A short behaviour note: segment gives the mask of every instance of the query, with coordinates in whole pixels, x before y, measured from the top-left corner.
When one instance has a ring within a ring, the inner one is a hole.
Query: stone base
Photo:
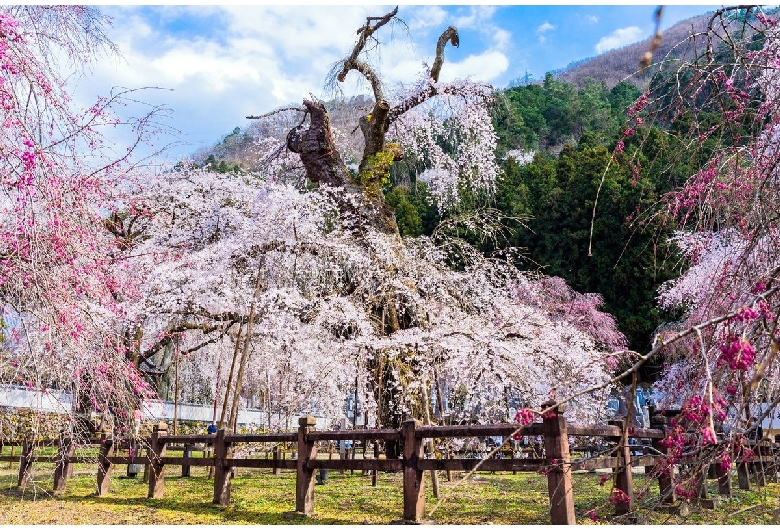
[[[693,499],[692,502],[697,505],[703,508],[708,509],[716,509],[720,502],[720,498],[712,497],[714,498],[700,499]]]
[[[655,511],[686,517],[690,514],[690,504],[683,502],[676,504],[661,504],[656,507]]]

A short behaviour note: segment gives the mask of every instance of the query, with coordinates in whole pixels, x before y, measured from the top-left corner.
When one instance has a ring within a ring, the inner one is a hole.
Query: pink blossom
[[[721,457],[719,464],[720,468],[722,472],[726,472],[730,470],[731,468],[732,463],[731,458],[727,453],[724,453]]]
[[[524,408],[517,412],[514,419],[515,422],[521,425],[526,425],[534,421],[534,413],[530,409]]]
[[[701,429],[702,439],[702,443],[705,445],[717,445],[717,439],[715,433],[711,427],[708,426]]]
[[[754,364],[756,352],[746,338],[742,337],[738,337],[731,336],[727,340],[720,348],[722,354],[718,362],[726,362],[732,370],[745,370]]]
[[[612,491],[609,498],[610,503],[616,506],[624,506],[630,504],[630,498],[622,489],[615,487]]]

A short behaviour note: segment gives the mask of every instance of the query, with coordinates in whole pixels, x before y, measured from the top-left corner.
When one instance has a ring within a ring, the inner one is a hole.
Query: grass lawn
[[[95,496],[96,464],[77,464],[65,493],[52,496],[52,464],[34,464],[34,485],[22,492],[16,488],[17,464],[0,463],[0,524],[367,524],[386,524],[399,519],[402,511],[401,473],[381,473],[376,487],[371,487],[371,477],[358,472],[331,472],[328,483],[315,488],[315,515],[310,518],[288,518],[295,505],[295,473],[288,470],[274,476],[270,470],[240,469],[232,482],[232,504],[228,507],[212,506],[213,482],[208,479],[206,469],[193,467],[190,478],[180,478],[180,467],[170,466],[167,470],[164,499],[146,499],[147,485],[139,478],[125,478],[125,465],[114,468],[110,494],[103,497]],[[430,514],[436,503],[430,484],[430,475],[426,474],[426,517],[431,524],[549,524],[549,512],[546,477],[535,473],[485,473],[476,474],[462,483],[458,472],[451,483],[440,473],[441,504]],[[652,486],[648,495],[638,502],[639,514],[647,524],[771,524],[778,505],[780,484],[770,482],[765,488],[739,491],[735,482],[733,499],[723,499],[715,511],[694,507],[686,518],[650,510],[652,498],[658,493]],[[610,483],[600,487],[597,473],[574,473],[574,486],[577,523],[596,524],[585,513],[596,508],[600,523],[608,523],[611,507],[606,503]],[[635,488],[643,483],[644,475],[635,475]],[[710,491],[715,493],[718,484],[711,480]]]

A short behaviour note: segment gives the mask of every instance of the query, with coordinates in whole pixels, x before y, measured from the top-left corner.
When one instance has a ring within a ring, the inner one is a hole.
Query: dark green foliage
[[[579,90],[575,85],[557,79],[548,72],[542,84],[529,84],[510,88],[504,92],[506,104],[497,114],[495,124],[499,139],[499,155],[511,149],[542,150],[551,150],[565,143],[576,144],[584,133],[598,133],[604,140],[616,132],[625,116],[627,109],[641,93],[638,88],[628,82],[621,82],[609,91],[604,82],[589,78],[584,79]]]
[[[394,186],[385,193],[385,201],[395,209],[396,220],[401,235],[414,237],[431,234],[440,221],[439,215],[434,201],[428,189],[427,184],[419,181],[409,185],[405,184]]]
[[[237,173],[241,171],[239,164],[234,164],[231,166],[228,165],[225,160],[221,160],[217,161],[214,155],[210,154],[204,162],[203,167],[211,170],[218,173],[226,173],[230,172]]]
[[[523,215],[532,217],[527,222],[528,229],[518,225],[511,244],[524,247],[545,273],[562,277],[579,292],[597,292],[604,296],[607,311],[615,315],[621,330],[628,336],[632,349],[647,350],[654,329],[665,320],[654,305],[657,287],[675,273],[667,241],[670,232],[657,220],[646,215],[670,185],[668,172],[658,171],[664,164],[660,158],[649,159],[641,153],[633,153],[639,141],[628,140],[627,153],[610,163],[612,152],[603,142],[603,134],[590,131],[583,134],[578,147],[565,146],[557,158],[551,155],[537,154],[532,163],[520,166],[511,157],[504,165],[504,174],[497,186],[496,207],[509,216]],[[646,138],[645,149],[648,153],[664,152],[665,135],[654,129],[640,131],[637,135]],[[594,203],[598,193],[598,200],[592,238],[590,233]]]
[[[633,84],[625,81],[621,81],[611,89],[608,98],[612,111],[612,115],[619,119],[627,114],[628,110],[641,95],[641,90]]]

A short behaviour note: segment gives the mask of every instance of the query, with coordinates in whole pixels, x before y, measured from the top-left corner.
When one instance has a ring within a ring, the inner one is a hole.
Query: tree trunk
[[[364,187],[354,182],[333,142],[328,114],[323,104],[306,100],[304,104],[310,117],[308,130],[301,127],[292,130],[288,136],[287,145],[290,150],[300,155],[308,179],[321,185],[324,192],[333,198],[342,216],[356,219],[355,231],[362,234],[366,228],[371,227],[383,233],[398,236],[398,229],[393,210],[385,203],[381,194],[369,196]],[[384,142],[383,136],[373,140]],[[378,145],[372,145],[372,150],[376,149]]]

